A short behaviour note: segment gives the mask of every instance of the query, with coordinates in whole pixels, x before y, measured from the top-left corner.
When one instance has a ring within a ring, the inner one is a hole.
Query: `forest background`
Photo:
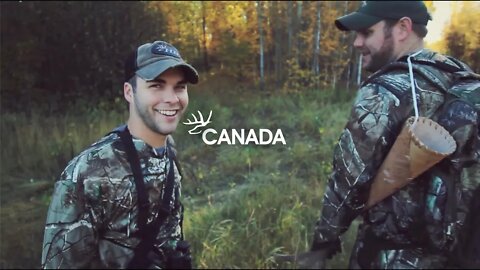
[[[357,9],[361,2],[353,1],[246,1],[78,2],[69,1],[33,2],[0,2],[1,49],[0,62],[1,159],[0,168],[0,268],[39,268],[46,213],[55,181],[70,159],[103,135],[126,120],[126,104],[122,96],[124,55],[140,44],[159,39],[175,44],[185,59],[200,71],[200,83],[189,88],[191,101],[187,114],[212,110],[213,127],[219,129],[262,128],[281,129],[288,145],[255,146],[231,145],[205,146],[199,136],[188,135],[186,126],[180,125],[175,136],[184,170],[185,237],[191,242],[196,268],[297,268],[295,264],[278,265],[273,260],[274,254],[304,251],[310,247],[314,223],[319,214],[324,185],[330,173],[334,145],[347,119],[357,85],[366,75],[359,70],[359,56],[352,46],[353,34],[339,31],[332,25],[335,18]],[[480,2],[453,2],[450,18],[439,41],[426,46],[462,59],[480,73]],[[328,262],[330,268],[345,268],[355,231],[355,223],[344,236],[344,252]],[[432,1],[425,2],[432,13],[436,7]]]

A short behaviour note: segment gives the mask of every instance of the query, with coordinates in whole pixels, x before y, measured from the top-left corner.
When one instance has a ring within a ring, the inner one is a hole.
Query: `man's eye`
[[[178,90],[182,90],[186,89],[186,85],[177,85],[176,88]]]
[[[361,35],[361,36],[366,37],[370,36],[373,32],[371,29],[364,29],[366,30],[361,30],[357,32]]]

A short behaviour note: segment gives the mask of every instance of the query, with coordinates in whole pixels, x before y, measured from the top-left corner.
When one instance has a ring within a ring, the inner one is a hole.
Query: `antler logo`
[[[199,115],[199,121],[193,113],[191,114],[194,120],[194,121],[188,120],[187,118],[188,122],[183,122],[183,124],[188,125],[195,125],[195,127],[189,130],[188,133],[191,134],[198,134],[202,132],[201,128],[206,126],[207,124],[211,123],[210,119],[212,114],[212,111],[210,111],[208,118],[206,121],[204,121],[202,113],[199,111],[197,111]],[[200,129],[198,131],[194,131],[198,129]]]

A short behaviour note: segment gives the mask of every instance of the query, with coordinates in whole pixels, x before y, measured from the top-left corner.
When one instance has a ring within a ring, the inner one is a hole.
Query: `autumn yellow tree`
[[[480,2],[472,1],[463,1],[461,2],[454,2],[452,14],[449,24],[446,29],[445,34],[446,49],[447,53],[462,60],[470,65],[475,72],[480,72],[480,22],[478,19],[480,15]]]
[[[196,66],[202,67],[201,63],[202,55],[204,49],[202,45],[203,38],[202,31],[202,5],[201,7],[202,2],[194,1],[190,2],[182,1],[162,1],[160,2],[155,1],[151,2],[148,2],[148,9],[152,12],[164,18],[165,24],[163,27],[167,30],[159,37],[151,37],[155,39],[164,39],[175,45],[182,53],[182,57]]]
[[[353,73],[354,60],[350,57],[355,56],[352,48],[350,35],[337,30],[334,26],[335,18],[358,7],[358,3],[354,1],[313,1],[205,1],[199,2],[165,1],[163,2],[148,2],[151,8],[165,18],[167,31],[162,37],[169,40],[182,50],[185,58],[205,71],[209,70],[209,74],[218,74],[227,75],[243,81],[247,80],[255,82],[260,82],[260,65],[265,75],[266,85],[272,90],[281,88],[296,91],[307,89],[317,89],[331,86],[335,87],[339,81],[349,81]],[[260,25],[258,11],[262,11]],[[262,40],[262,56],[260,52],[260,40]],[[263,35],[260,39],[260,29]],[[260,57],[265,61],[260,63]]]

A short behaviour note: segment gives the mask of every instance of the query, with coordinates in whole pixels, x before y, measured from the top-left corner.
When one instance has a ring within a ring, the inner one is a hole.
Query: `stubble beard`
[[[395,60],[393,56],[394,52],[394,47],[393,40],[389,34],[387,37],[386,35],[384,42],[382,46],[378,52],[374,54],[371,54],[371,61],[370,63],[365,69],[370,72],[375,72],[384,66]]]
[[[139,104],[138,100],[135,95],[135,108],[141,120],[147,128],[148,128],[152,131],[158,134],[165,136],[169,135],[171,132],[162,131],[161,127],[155,122],[154,117],[155,112],[150,113],[147,106],[143,106],[143,108],[140,107]]]

